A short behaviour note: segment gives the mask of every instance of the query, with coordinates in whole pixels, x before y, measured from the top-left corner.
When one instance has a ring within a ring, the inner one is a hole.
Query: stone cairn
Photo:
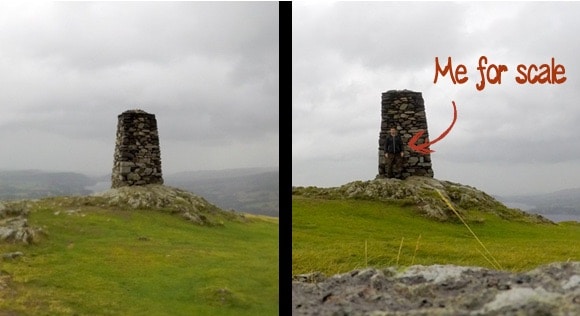
[[[154,114],[150,114],[142,110],[128,110],[118,116],[118,120],[114,158],[114,164],[112,172],[112,188],[117,188],[125,186],[134,186],[152,184],[163,184],[157,122]]]
[[[384,156],[384,147],[385,141],[391,127],[396,127],[404,143],[404,158],[402,166],[402,177],[406,178],[410,176],[422,176],[433,177],[434,175],[432,168],[431,158],[429,154],[421,154],[410,149],[408,143],[414,134],[420,130],[425,131],[422,137],[418,140],[418,144],[424,143],[429,138],[424,102],[421,93],[408,90],[392,90],[382,93],[381,112],[381,127],[379,137],[379,161],[377,178],[386,178],[386,160]]]

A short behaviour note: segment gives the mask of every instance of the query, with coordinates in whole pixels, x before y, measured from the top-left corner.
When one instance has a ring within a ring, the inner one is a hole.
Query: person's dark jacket
[[[387,135],[385,144],[384,148],[384,152],[387,153],[393,153],[398,154],[402,152],[403,150],[403,143],[401,138],[400,135],[395,135],[394,137],[389,134],[390,135]]]

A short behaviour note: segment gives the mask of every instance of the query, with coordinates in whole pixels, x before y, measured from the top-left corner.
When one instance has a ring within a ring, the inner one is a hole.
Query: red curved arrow
[[[424,143],[420,144],[416,144],[420,137],[424,134],[424,130],[418,131],[410,140],[408,144],[411,149],[419,153],[424,154],[429,154],[435,151],[429,148],[429,146],[439,141],[445,137],[451,130],[455,123],[457,118],[457,111],[456,106],[454,101],[452,101],[454,111],[454,115],[453,120],[450,126],[438,137],[434,140],[430,142],[428,141]]]

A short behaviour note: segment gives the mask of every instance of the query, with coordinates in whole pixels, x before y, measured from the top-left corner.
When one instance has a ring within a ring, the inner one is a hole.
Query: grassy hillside
[[[196,225],[175,214],[147,209],[130,210],[97,203],[92,200],[52,198],[30,204],[29,225],[42,228],[46,234],[34,245],[0,244],[0,254],[20,251],[25,255],[15,259],[2,259],[0,272],[0,310],[9,314],[24,315],[265,315],[278,314],[278,219],[248,215],[245,220],[225,220],[216,226]]]
[[[292,274],[298,274],[319,271],[329,275],[367,266],[375,267],[444,264],[471,265],[492,267],[481,253],[485,252],[465,226],[459,221],[437,221],[418,211],[417,207],[407,200],[366,200],[318,196],[313,197],[293,194],[292,215]],[[504,270],[519,271],[528,270],[541,264],[557,261],[580,261],[580,224],[573,222],[556,224],[531,222],[524,217],[512,218],[501,217],[485,209],[479,209],[474,203],[469,210],[463,212],[471,228]]]

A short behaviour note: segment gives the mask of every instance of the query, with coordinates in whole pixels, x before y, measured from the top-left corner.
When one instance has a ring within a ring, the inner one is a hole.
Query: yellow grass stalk
[[[469,226],[455,209],[452,205],[450,201],[442,194],[440,190],[437,190],[438,193],[443,200],[456,215],[467,228],[475,238],[481,246],[493,261],[493,262],[486,257],[482,252],[482,254],[487,261],[490,262],[495,269],[497,269],[501,270],[502,268],[498,261],[497,261],[472,230]]]
[[[421,238],[421,233],[418,237],[416,244],[415,251],[414,249],[414,254],[412,260],[411,265],[414,265],[414,261],[416,256],[416,254],[419,248],[419,242]]]
[[[404,237],[402,237],[400,245],[398,252],[396,263],[396,267],[397,266],[399,265],[399,261],[402,247],[404,239]]]
[[[368,267],[368,263],[367,248],[367,240],[365,240],[365,267]]]

